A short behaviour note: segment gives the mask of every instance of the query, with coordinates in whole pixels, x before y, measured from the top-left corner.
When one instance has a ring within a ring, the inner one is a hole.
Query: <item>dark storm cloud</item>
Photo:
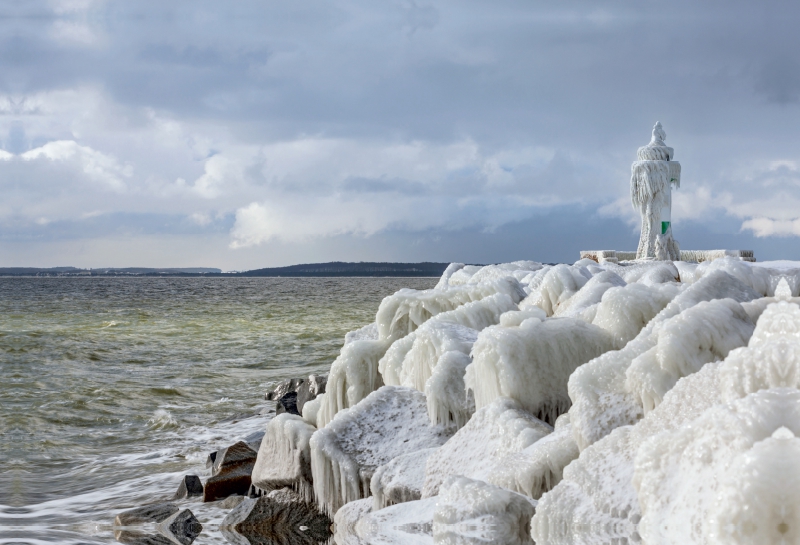
[[[563,206],[596,211],[628,233],[631,207],[626,203],[630,163],[656,120],[661,120],[685,172],[674,216],[701,227],[728,217],[731,237],[755,217],[762,233],[791,235],[783,223],[799,217],[796,179],[800,170],[797,135],[800,118],[800,36],[795,29],[800,6],[792,2],[665,2],[397,1],[184,1],[56,0],[0,3],[0,140],[4,149],[18,157],[0,163],[0,174],[14,175],[13,198],[3,217],[35,222],[80,221],[99,211],[135,222],[129,214],[177,214],[186,217],[237,217],[233,238],[245,246],[282,238],[313,247],[315,238],[335,236],[358,247],[369,243],[352,232],[377,237],[386,229],[410,234],[444,228],[453,246],[468,248],[475,238],[469,229],[495,237],[505,223],[522,222]],[[554,252],[586,246],[590,221],[584,212],[569,219],[571,235],[546,236]],[[23,159],[21,155],[53,141],[76,142]],[[163,222],[163,234],[187,234],[173,222]],[[325,215],[340,206],[342,217]],[[746,234],[751,245],[767,244]],[[505,256],[515,259],[513,243]]]

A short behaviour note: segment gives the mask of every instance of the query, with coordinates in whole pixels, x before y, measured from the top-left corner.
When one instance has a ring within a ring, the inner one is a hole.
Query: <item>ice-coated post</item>
[[[678,260],[680,256],[679,246],[672,236],[671,215],[671,186],[680,187],[680,163],[672,160],[674,149],[665,145],[666,135],[659,121],[653,128],[651,142],[637,151],[637,160],[632,164],[631,185],[631,197],[633,206],[641,215],[641,234],[636,259]]]

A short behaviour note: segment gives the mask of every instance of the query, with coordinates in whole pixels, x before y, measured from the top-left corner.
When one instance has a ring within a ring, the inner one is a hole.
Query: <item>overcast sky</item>
[[[526,259],[573,262],[581,249],[636,249],[639,227],[629,200],[630,164],[659,119],[682,167],[682,187],[674,194],[673,231],[683,249],[752,248],[759,259],[800,258],[800,6],[789,1],[554,2],[515,0],[238,0],[234,1],[0,0],[0,266],[206,266],[234,270],[322,261],[459,261],[479,263]]]

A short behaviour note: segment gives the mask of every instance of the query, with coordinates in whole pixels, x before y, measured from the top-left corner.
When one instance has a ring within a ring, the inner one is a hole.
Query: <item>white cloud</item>
[[[768,218],[760,217],[747,220],[742,224],[742,230],[750,230],[754,232],[755,236],[759,237],[776,236],[800,236],[800,219],[790,220],[773,220]]]
[[[87,146],[82,146],[74,141],[61,140],[48,143],[40,147],[28,151],[22,154],[21,158],[26,161],[32,161],[44,159],[58,162],[71,163],[76,163],[83,172],[91,179],[102,183],[118,192],[122,192],[127,188],[123,178],[130,178],[133,174],[133,168],[129,165],[121,165],[116,158],[93,149]]]

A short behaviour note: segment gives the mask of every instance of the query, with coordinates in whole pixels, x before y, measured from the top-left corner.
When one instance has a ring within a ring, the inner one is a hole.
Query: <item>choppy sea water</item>
[[[264,278],[236,279],[162,278],[0,278],[0,543],[115,543],[112,527],[113,517],[121,511],[173,495],[183,474],[209,475],[204,463],[209,452],[260,431],[274,414],[274,403],[264,401],[264,392],[280,379],[327,371],[342,345],[345,333],[371,322],[382,298],[404,287],[428,289],[437,283],[431,278]],[[193,500],[183,502],[205,526],[195,544],[226,543],[216,527],[226,513],[213,505]]]

